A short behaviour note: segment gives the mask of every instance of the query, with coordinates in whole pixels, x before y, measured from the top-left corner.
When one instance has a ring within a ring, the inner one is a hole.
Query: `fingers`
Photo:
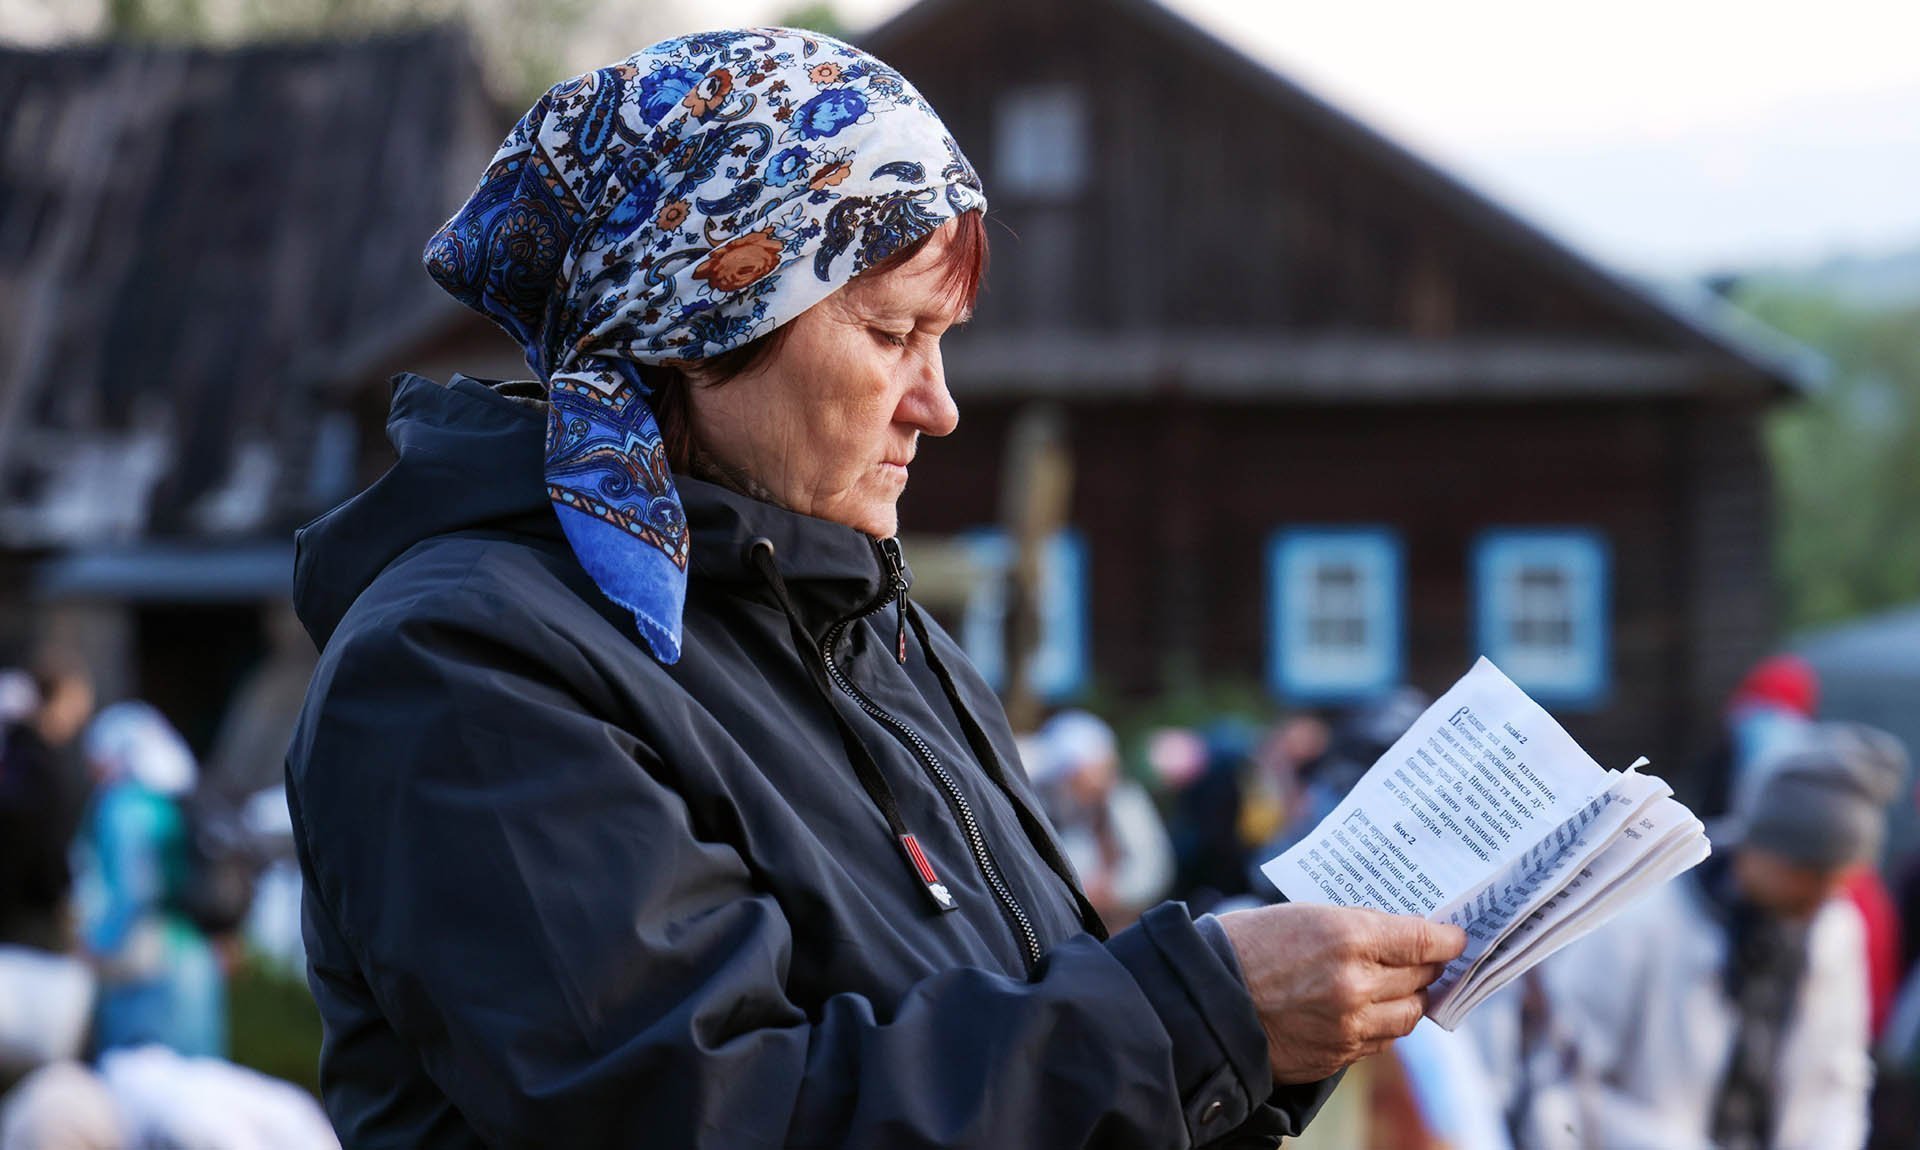
[[[1360,1013],[1358,1028],[1364,1042],[1383,1044],[1411,1033],[1425,1012],[1426,999],[1424,993],[1375,1004]]]
[[[1345,1066],[1388,1049],[1394,1041],[1411,1033],[1424,1014],[1426,999],[1425,992],[1386,1002],[1373,1004],[1349,1016],[1344,1026],[1345,1040],[1339,1048],[1337,1066]]]
[[[1409,916],[1380,915],[1374,943],[1374,959],[1384,965],[1402,967],[1422,967],[1449,962],[1465,950],[1467,936],[1460,928]]]
[[[1423,991],[1445,971],[1445,964],[1431,963],[1425,965],[1384,967],[1380,968],[1375,988],[1375,1001],[1383,1001],[1405,997]]]

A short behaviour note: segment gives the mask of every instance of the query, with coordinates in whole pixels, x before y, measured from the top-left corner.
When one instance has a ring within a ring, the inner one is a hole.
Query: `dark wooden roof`
[[[0,461],[11,502],[59,476],[21,477],[66,443],[104,435],[158,434],[167,460],[151,493],[155,530],[179,529],[183,510],[227,481],[243,444],[269,445],[282,486],[299,489],[303,446],[312,439],[303,392],[371,347],[412,339],[457,308],[420,269],[422,243],[465,196],[503,127],[464,33],[446,27],[359,41],[257,45],[227,51],[113,43],[52,52],[0,50]]]
[[[993,103],[1008,85],[1068,82],[1088,93],[1096,186],[1076,204],[1034,205],[999,196],[994,208],[1016,233],[1071,230],[1072,276],[1032,276],[1022,260],[1058,257],[1021,251],[1019,239],[996,248],[996,271],[975,325],[955,338],[948,369],[957,392],[1127,392],[1149,385],[1249,397],[1457,398],[1485,387],[1500,396],[1726,392],[1778,397],[1812,382],[1816,364],[1792,343],[1736,326],[1706,307],[1677,304],[1621,278],[1263,64],[1151,0],[923,0],[860,39],[911,77],[949,121],[994,194]],[[1050,300],[1022,295],[1022,279],[1049,281]]]

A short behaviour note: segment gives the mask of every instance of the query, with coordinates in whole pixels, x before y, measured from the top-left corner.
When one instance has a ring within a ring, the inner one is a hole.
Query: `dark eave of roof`
[[[1142,397],[1173,392],[1232,402],[1340,403],[1618,398],[1699,395],[1706,380],[1725,390],[1740,390],[1741,381],[1724,376],[1725,357],[1694,351],[1548,339],[1418,339],[1368,335],[1251,336],[1240,333],[1059,333],[1007,334],[964,331],[951,336],[943,350],[947,378],[957,397],[968,398],[1044,393],[1061,399]]]
[[[293,591],[294,544],[278,540],[223,543],[159,541],[135,545],[88,548],[48,559],[39,570],[33,587],[37,597],[47,600],[105,600],[153,603],[242,603],[267,600],[285,601]]]

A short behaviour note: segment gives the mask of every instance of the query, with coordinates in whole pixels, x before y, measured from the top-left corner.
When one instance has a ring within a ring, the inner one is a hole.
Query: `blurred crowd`
[[[1820,719],[1818,683],[1805,664],[1783,656],[1757,666],[1726,705],[1723,741],[1685,776],[1683,796],[1708,823],[1715,856],[1496,994],[1452,1034],[1426,1022],[1387,1052],[1355,1066],[1298,1147],[1511,1150],[1539,1147],[1920,1148],[1920,856],[1886,861],[1886,809],[1914,799],[1905,750],[1881,731]],[[314,1102],[303,1090],[227,1062],[226,979],[243,952],[299,970],[298,881],[280,787],[218,784],[159,710],[134,700],[99,708],[78,664],[49,659],[0,674],[0,1150],[165,1146],[291,1150],[338,1145]],[[1168,896],[1220,913],[1281,900],[1259,867],[1312,830],[1432,701],[1409,687],[1357,706],[1258,723],[1238,718],[1141,732],[1127,742],[1089,711],[1060,711],[1023,742],[1022,759],[1094,904],[1116,930]]]
[[[0,670],[0,1150],[121,1150],[158,1146],[214,1150],[297,1150],[339,1146],[318,1106],[306,1091],[228,1062],[227,979],[245,952],[298,962],[298,928],[288,909],[287,814],[278,786],[251,795],[227,793],[205,781],[189,745],[160,712],[142,701],[120,701],[96,710],[92,685],[80,664],[50,656],[27,668]]]
[[[1707,823],[1715,852],[1706,864],[1655,892],[1494,996],[1452,1034],[1426,1022],[1390,1051],[1358,1065],[1297,1145],[1304,1148],[1704,1150],[1920,1148],[1920,850],[1901,858],[1885,841],[1888,808],[1915,799],[1906,748],[1880,730],[1820,718],[1818,680],[1800,659],[1780,655],[1756,666],[1726,703],[1720,743],[1680,777],[1682,796]],[[1432,701],[1407,687],[1362,705],[1263,725],[1236,719],[1144,733],[1128,755],[1109,726],[1084,711],[1057,714],[1030,739],[1022,754],[1095,904],[1116,928],[1166,896],[1184,898],[1194,909],[1225,912],[1281,900],[1259,867],[1314,829]]]

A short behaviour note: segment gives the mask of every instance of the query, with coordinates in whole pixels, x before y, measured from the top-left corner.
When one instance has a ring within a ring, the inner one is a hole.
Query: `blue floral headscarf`
[[[978,177],[932,108],[899,74],[865,52],[818,34],[772,28],[699,34],[668,41],[550,89],[513,128],[464,207],[428,242],[426,269],[449,293],[501,325],[522,347],[550,396],[545,472],[549,495],[574,552],[601,590],[633,614],[656,658],[671,664],[679,657],[689,549],[687,527],[638,365],[693,361],[731,350],[795,318],[864,270],[965,212],[986,206]]]

